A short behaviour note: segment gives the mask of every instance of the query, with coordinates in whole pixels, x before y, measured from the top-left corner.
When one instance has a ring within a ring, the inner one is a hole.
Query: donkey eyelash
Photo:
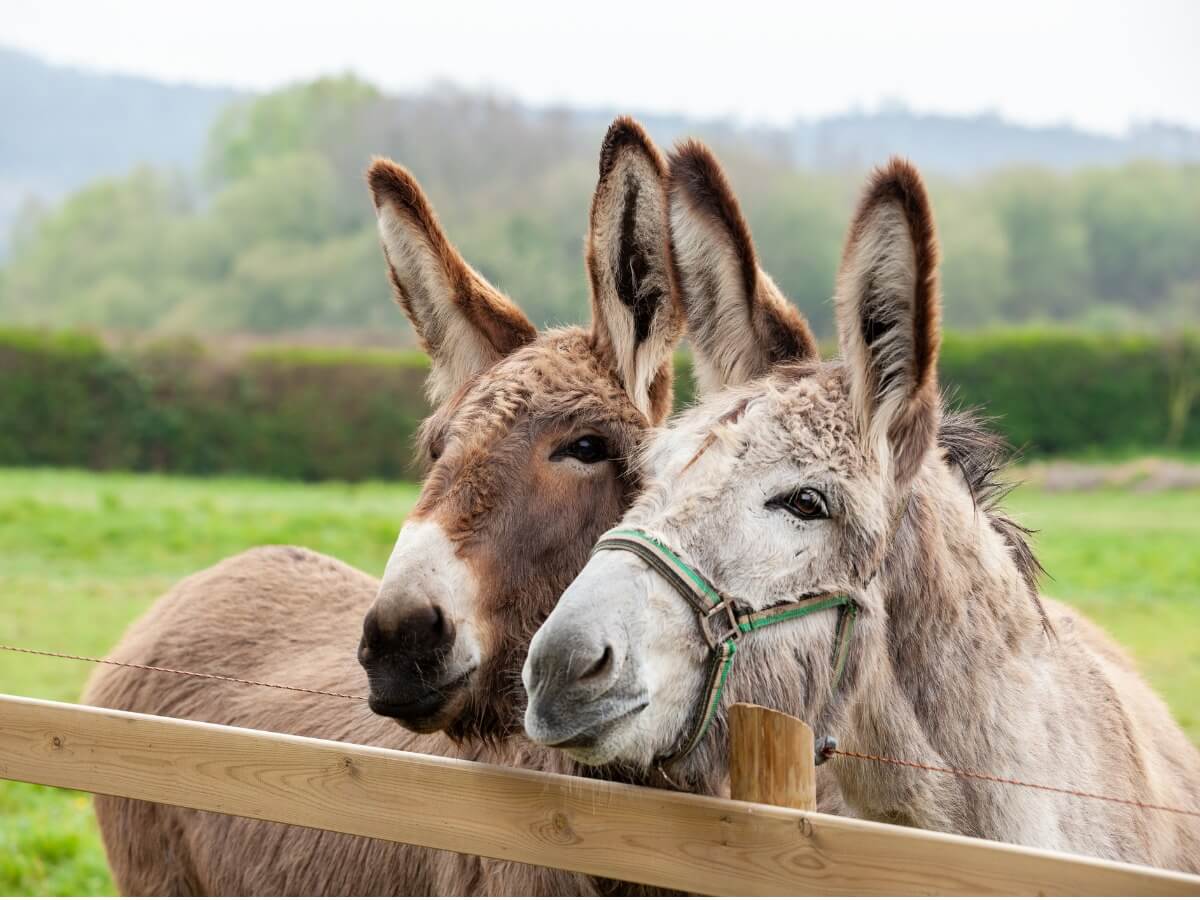
[[[592,433],[581,435],[561,445],[552,452],[549,458],[553,461],[568,458],[572,458],[586,464],[595,464],[613,459],[610,441],[601,434]]]
[[[766,505],[768,509],[781,509],[797,519],[805,521],[821,520],[831,518],[830,504],[823,491],[811,486],[804,486],[779,493],[767,500]]]

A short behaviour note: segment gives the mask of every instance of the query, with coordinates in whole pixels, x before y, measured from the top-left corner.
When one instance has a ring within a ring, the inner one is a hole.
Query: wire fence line
[[[1200,818],[1200,810],[1168,806],[1135,799],[1117,797],[1055,786],[1041,784],[1003,776],[885,756],[833,748],[822,751],[827,756],[927,771],[932,773],[985,781],[1017,787],[1074,796],[1095,801],[1124,805],[1146,810]],[[169,674],[185,677],[215,680],[252,686],[366,702],[368,698],[357,695],[241,678],[222,674],[196,672],[161,666],[120,661],[97,657],[0,644],[0,650],[17,653]]]

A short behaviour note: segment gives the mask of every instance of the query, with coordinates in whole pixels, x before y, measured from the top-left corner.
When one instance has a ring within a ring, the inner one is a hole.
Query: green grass
[[[160,594],[180,578],[251,546],[273,543],[302,544],[371,571],[381,572],[402,521],[417,496],[414,485],[306,485],[242,479],[197,479],[136,475],[109,475],[57,470],[0,470],[0,643],[104,656],[127,626]],[[111,893],[113,889],[86,795],[0,780],[0,895],[29,894],[69,895]],[[71,701],[78,699],[90,665],[0,652],[0,692]]]
[[[47,470],[0,470],[0,642],[100,656],[107,652],[130,622],[178,578],[248,547],[268,543],[297,543],[328,553],[371,571],[381,572],[400,525],[417,494],[411,484],[305,485],[242,479],[202,479]],[[1120,491],[1052,495],[1025,488],[1014,494],[1008,505],[1024,523],[1040,530],[1035,542],[1052,579],[1045,582],[1045,591],[1078,607],[1106,627],[1132,651],[1194,740],[1200,735],[1200,492],[1145,495]],[[84,894],[113,892],[87,798],[76,793],[0,781],[0,894]],[[59,700],[76,700],[90,668],[87,664],[0,653],[0,691]]]
[[[1042,582],[1043,592],[1073,605],[1109,631],[1137,660],[1142,672],[1169,703],[1175,716],[1194,742],[1200,743],[1200,490],[1150,494],[1121,490],[1072,493],[1048,493],[1022,488],[1010,497],[1007,507],[1022,524],[1039,530],[1033,541],[1048,576]]]

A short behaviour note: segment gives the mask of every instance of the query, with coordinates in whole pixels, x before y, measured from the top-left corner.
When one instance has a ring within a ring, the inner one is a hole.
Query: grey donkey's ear
[[[937,278],[938,248],[929,200],[921,176],[909,162],[895,158],[872,175],[851,225],[838,277],[836,308],[841,351],[850,369],[853,400],[863,428],[891,458],[896,479],[904,483],[915,475],[929,449],[934,445],[939,424],[940,408],[936,369],[940,339],[940,303]]]
[[[665,160],[639,124],[623,116],[611,124],[601,149],[599,181],[591,204],[586,260],[592,295],[593,337],[599,352],[609,358],[625,390],[652,423],[661,422],[671,409],[672,353],[684,326],[671,264],[668,232]]]
[[[433,364],[426,389],[433,403],[441,403],[473,376],[536,337],[536,329],[513,303],[469,266],[446,238],[428,200],[409,171],[389,160],[376,158],[368,169],[367,178],[376,208],[379,232],[396,299],[406,312]]]
[[[670,212],[672,247],[693,350],[698,385],[702,394],[745,382],[764,374],[778,364],[819,358],[817,344],[803,317],[791,306],[767,274],[759,268],[749,229],[722,169],[713,154],[699,141],[685,141],[676,148],[670,159]]]

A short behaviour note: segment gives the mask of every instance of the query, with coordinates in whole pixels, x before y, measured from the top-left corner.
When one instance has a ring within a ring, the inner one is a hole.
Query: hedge
[[[45,465],[197,473],[242,472],[305,480],[416,477],[412,433],[427,411],[422,389],[428,363],[419,353],[348,350],[273,349],[234,353],[184,340],[120,349],[84,334],[0,331],[0,465]],[[958,404],[979,405],[996,418],[996,426],[1029,455],[1145,452],[1200,449],[1200,334],[1165,338],[1024,331],[947,336],[942,348],[941,379]],[[682,353],[676,358],[678,403],[688,403],[693,395],[688,357]]]
[[[1016,331],[989,335],[948,335],[943,342],[940,366],[941,382],[951,388],[953,400],[983,407],[1014,445],[1032,455],[1148,452],[1200,448],[1200,333],[1165,337],[1037,331]]]
[[[132,350],[109,349],[95,339],[79,335],[40,335],[0,332],[0,465],[50,465],[197,473],[242,472],[305,480],[415,477],[411,437],[427,410],[422,389],[428,365],[420,354],[294,350],[271,350],[224,356],[193,342],[170,342]]]

